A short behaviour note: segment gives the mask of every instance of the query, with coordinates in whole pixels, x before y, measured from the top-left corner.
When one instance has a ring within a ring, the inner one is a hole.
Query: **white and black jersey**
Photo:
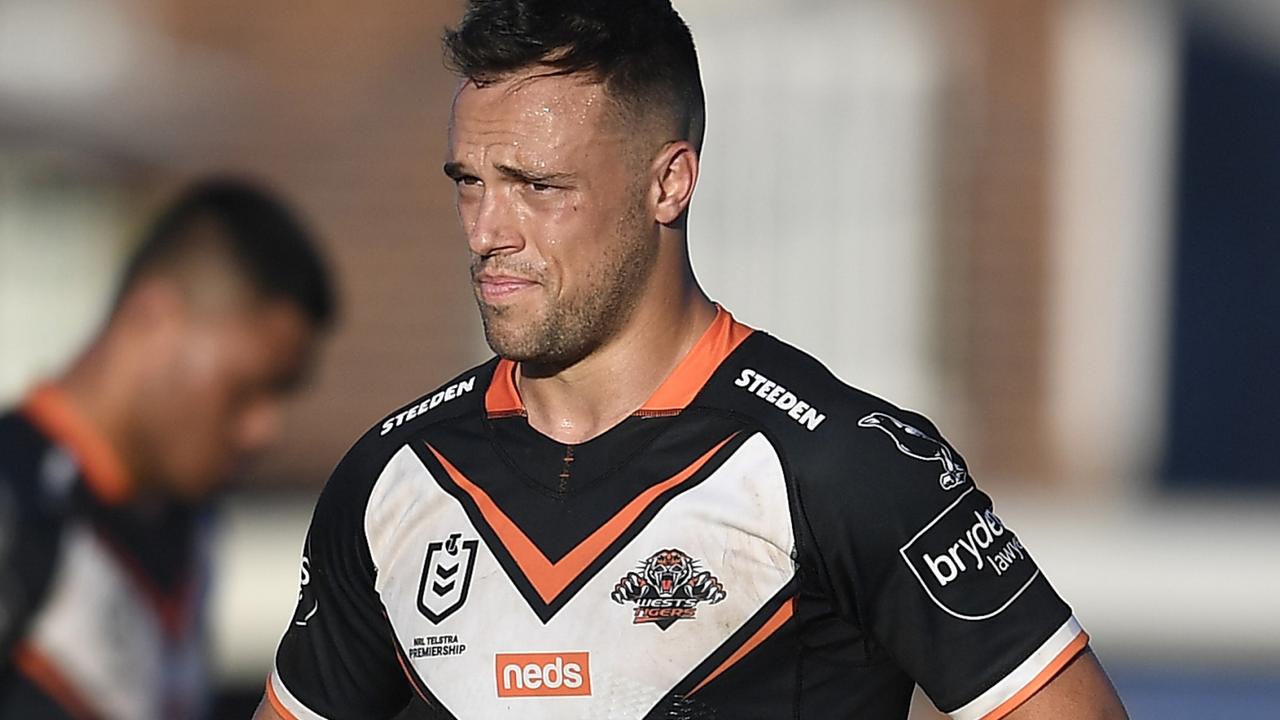
[[[208,530],[203,511],[169,502],[134,502],[131,479],[112,447],[58,388],[47,384],[34,390],[17,410],[0,415],[0,718],[55,720],[152,720],[204,718],[208,694],[204,638]]]
[[[568,447],[532,430],[515,386],[513,363],[495,358],[398,411],[365,435],[341,462],[319,500],[304,549],[302,586],[297,612],[279,648],[267,695],[285,718],[393,718],[417,694],[427,718],[790,720],[794,718],[905,719],[914,684],[959,720],[1002,717],[1083,649],[1088,639],[1020,542],[975,484],[962,458],[926,419],[840,383],[812,357],[736,322],[722,309],[712,327],[642,409],[595,439]]]

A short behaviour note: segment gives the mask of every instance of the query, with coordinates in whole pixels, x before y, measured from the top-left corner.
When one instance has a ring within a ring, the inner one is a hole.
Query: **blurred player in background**
[[[206,517],[209,499],[247,457],[279,435],[282,404],[313,361],[319,337],[334,315],[334,299],[327,270],[308,232],[279,200],[259,187],[233,179],[214,179],[193,185],[159,216],[128,263],[107,323],[61,376],[33,388],[19,407],[0,417],[0,718],[142,720],[199,718],[207,706],[203,610],[208,570]]]
[[[667,0],[471,0],[461,26],[445,35],[449,59],[463,78],[453,104],[445,173],[456,183],[458,209],[471,251],[474,290],[494,358],[404,406],[369,431],[340,463],[318,503],[306,543],[301,602],[277,654],[259,718],[391,718],[417,693],[424,717],[487,720],[828,719],[903,720],[916,683],[958,720],[1115,720],[1126,715],[1074,616],[971,478],[962,458],[927,419],[845,385],[804,352],[737,322],[703,293],[690,266],[685,220],[698,175],[704,123],[703,93],[691,33]],[[814,307],[838,323],[839,309]]]

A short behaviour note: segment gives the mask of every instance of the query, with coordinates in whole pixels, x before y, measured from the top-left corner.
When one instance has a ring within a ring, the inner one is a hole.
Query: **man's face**
[[[627,133],[603,87],[574,76],[530,78],[526,75],[482,87],[467,82],[458,93],[453,106],[446,173],[456,182],[458,212],[471,249],[473,285],[489,344],[497,354],[514,360],[559,367],[573,365],[609,339],[623,324],[642,295],[658,252],[656,225],[647,207],[648,157],[643,139]]]
[[[281,300],[265,300],[209,313],[186,313],[175,325],[163,366],[144,391],[143,450],[150,482],[161,482],[166,493],[186,500],[199,501],[228,479],[245,460],[278,438],[283,402],[306,368],[317,340],[314,327],[294,303]]]

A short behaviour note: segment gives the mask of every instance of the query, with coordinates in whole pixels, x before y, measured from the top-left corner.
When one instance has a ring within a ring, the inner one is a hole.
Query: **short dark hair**
[[[143,278],[192,253],[200,242],[198,229],[212,223],[217,250],[226,256],[237,276],[264,298],[293,301],[317,327],[329,326],[336,313],[336,301],[328,268],[312,236],[295,214],[275,194],[249,180],[224,176],[200,180],[188,186],[152,221],[125,267],[117,297],[122,298]]]
[[[447,65],[464,78],[481,85],[499,81],[515,73],[538,65],[548,68],[547,75],[587,74],[602,83],[610,97],[636,118],[657,108],[669,108],[677,125],[694,145],[700,147],[705,119],[705,100],[691,31],[668,0],[470,0],[461,23],[443,34]]]

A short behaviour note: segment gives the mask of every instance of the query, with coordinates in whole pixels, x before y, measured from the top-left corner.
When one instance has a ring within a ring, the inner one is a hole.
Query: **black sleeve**
[[[41,483],[34,477],[18,477],[0,467],[0,676],[8,668],[14,647],[22,640],[30,620],[42,601],[51,582],[59,550],[61,533],[64,521],[65,497],[42,491]]]
[[[838,609],[859,625],[922,687],[939,708],[959,718],[998,716],[1041,683],[1088,642],[1067,606],[1048,583],[1016,535],[993,510],[991,499],[975,486],[961,457],[925,418],[895,408],[885,412],[871,412],[837,430],[848,439],[837,467],[810,468],[805,511]]]
[[[333,720],[370,720],[393,717],[408,703],[411,691],[399,663],[394,637],[374,585],[376,572],[365,535],[364,518],[368,497],[378,470],[360,462],[355,449],[338,466],[317,503],[303,551],[299,599],[295,614],[280,644],[268,690],[270,700],[298,718],[324,717]]]

